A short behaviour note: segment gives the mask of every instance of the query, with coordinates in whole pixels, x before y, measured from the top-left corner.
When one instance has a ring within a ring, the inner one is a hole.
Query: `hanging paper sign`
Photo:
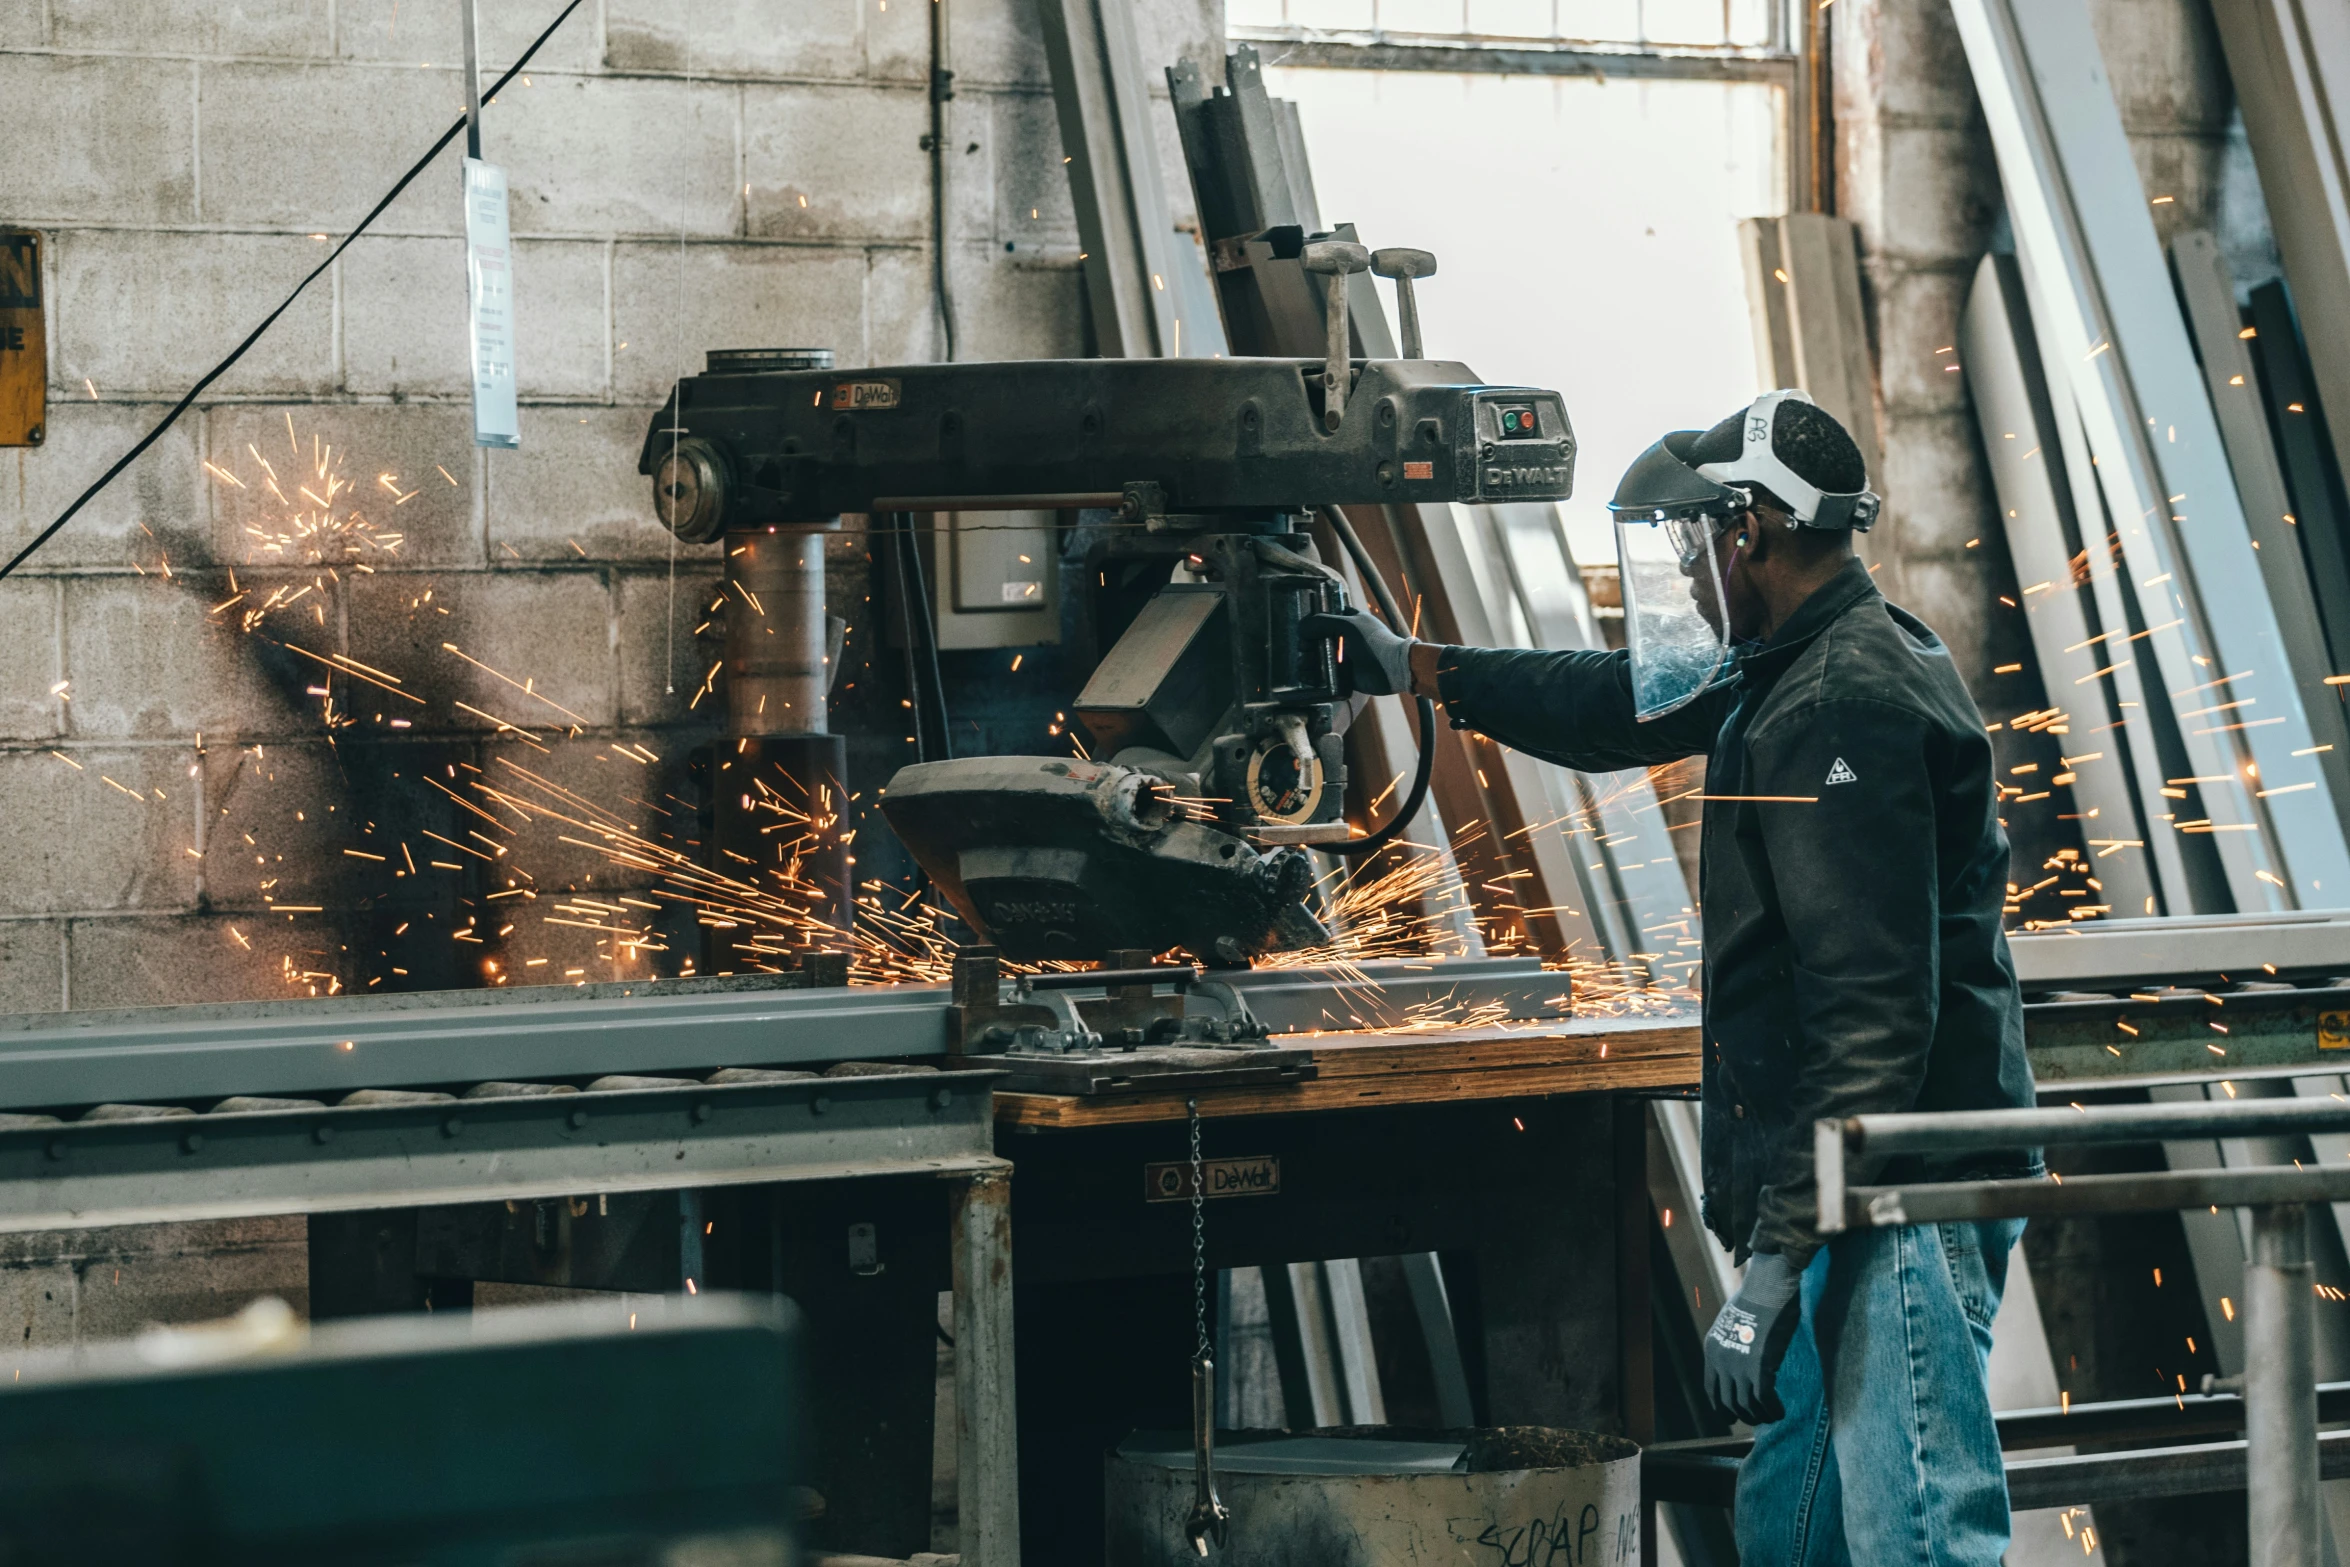
[[[475,441],[478,446],[518,449],[519,435],[515,371],[513,279],[506,176],[500,167],[468,157],[464,174]]]

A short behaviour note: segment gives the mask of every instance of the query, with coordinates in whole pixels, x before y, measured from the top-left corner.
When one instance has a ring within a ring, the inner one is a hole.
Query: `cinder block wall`
[[[633,822],[678,785],[706,663],[694,638],[718,574],[714,549],[672,552],[635,461],[655,404],[712,347],[824,346],[848,366],[935,358],[927,92],[933,0],[587,0],[485,116],[486,155],[509,171],[516,250],[522,450],[482,453],[470,443],[458,142],[185,418],[0,593],[0,1011],[277,997],[363,984],[368,973],[411,988],[629,973],[593,931],[537,922],[561,892],[624,890],[613,864],[550,833],[488,860],[464,809],[431,788],[520,764]],[[0,0],[0,221],[44,233],[52,401],[46,446],[0,453],[0,545],[13,554],[257,322],[462,110],[456,6],[431,0]],[[949,33],[948,256],[962,359],[1083,353],[1075,228],[1032,0],[943,0]],[[226,1309],[263,1287],[302,1298],[299,1222],[49,1238],[0,1255],[6,1339],[24,1343]],[[1222,58],[1220,0],[1138,0],[1147,65]],[[560,9],[560,0],[482,0],[485,67],[503,68]],[[323,469],[351,486],[333,495],[338,530],[399,542],[272,547]],[[307,654],[390,674],[409,700]],[[540,727],[533,744],[480,715]]]

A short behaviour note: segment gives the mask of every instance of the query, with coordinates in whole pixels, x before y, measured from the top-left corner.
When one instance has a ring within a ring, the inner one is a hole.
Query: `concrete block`
[[[939,358],[939,320],[934,303],[932,258],[927,247],[919,249],[879,249],[869,252],[866,285],[867,347],[870,363],[877,365],[926,363]],[[951,291],[965,268],[982,269],[992,264],[992,258],[982,246],[964,246],[949,252]]]
[[[919,145],[928,127],[928,104],[919,90],[860,86],[836,88],[749,86],[743,88],[747,230],[753,236],[802,239],[923,238],[930,229],[929,159]]]
[[[320,246],[299,235],[102,231],[68,231],[53,236],[55,292],[50,318],[56,376],[65,387],[81,386],[88,377],[100,391],[182,395],[191,381],[237,344],[321,258]],[[213,389],[220,394],[327,393],[334,383],[331,290],[322,278],[278,320],[274,327]]]
[[[341,916],[325,914],[259,916],[239,913],[73,920],[68,927],[70,999],[75,1009],[295,998],[328,991],[325,982],[295,981],[295,976],[332,971],[330,965],[347,959]]]
[[[462,43],[455,12],[411,3],[403,7],[394,0],[337,0],[337,52],[342,59],[413,66],[428,62],[445,68],[462,61]],[[484,89],[544,30],[562,8],[558,5],[484,5],[477,16]],[[530,77],[543,91],[544,73],[597,70],[596,19],[593,6],[583,4],[533,58]],[[527,91],[518,82],[509,91]]]
[[[2235,99],[2209,5],[2200,0],[2090,0],[2087,10],[2126,130],[2133,132],[2169,133],[2184,129],[2224,131]]]
[[[737,233],[742,211],[737,169],[738,93],[732,85],[638,78],[549,76],[499,109],[494,132],[485,120],[486,145],[509,174],[511,223],[515,233],[678,235],[713,236]]]
[[[333,0],[80,0],[51,0],[51,42],[54,48],[137,54],[189,54],[215,56],[315,57],[328,55],[332,45]]]
[[[1912,123],[1963,126],[1979,117],[1967,58],[1947,6],[1897,4],[1848,8],[1831,19],[1835,108],[1840,121],[1851,115],[1866,121],[1880,116]]]
[[[1084,352],[1083,300],[1078,270],[1074,264],[1026,263],[1004,255],[988,255],[980,265],[977,258],[958,269],[957,302],[962,329],[958,352],[966,359],[1000,359],[1078,357]]]
[[[609,385],[610,303],[608,296],[609,246],[602,242],[523,240],[516,242],[516,348],[521,397],[603,398]]]
[[[1888,124],[1858,147],[1839,186],[1845,213],[1862,227],[1864,257],[1871,260],[1979,259],[2002,201],[1995,162],[1981,129],[1907,125]]]
[[[1012,85],[1050,90],[1050,79],[1038,15],[1033,4],[1020,0],[986,0],[983,4],[965,4],[950,14],[950,50],[959,93],[967,88]]]
[[[1971,280],[1970,273],[1954,267],[1929,270],[1895,266],[1874,279],[1874,326],[1882,396],[1887,409],[1915,413],[1955,411],[1967,406],[1964,373],[1959,354],[1958,322]]]
[[[184,416],[108,488],[100,493],[22,569],[37,571],[87,566],[124,567],[135,561],[153,571],[168,559],[176,569],[210,562],[212,547],[198,445],[206,415]],[[12,555],[53,520],[163,417],[165,406],[103,403],[53,395],[49,407],[46,444],[15,455],[20,461],[1,469],[14,480],[0,495],[0,544]]]
[[[492,559],[570,562],[589,560],[666,560],[675,542],[654,516],[651,481],[637,472],[638,453],[655,411],[645,407],[525,407],[522,411],[522,447],[518,453],[497,453],[489,463],[488,536]],[[716,546],[676,546],[678,553],[697,564],[715,555]]]
[[[203,879],[207,904],[213,912],[267,915],[276,904],[346,908],[369,894],[388,894],[402,863],[396,845],[378,841],[352,809],[342,760],[321,742],[209,748],[205,757]],[[380,861],[343,853],[347,849],[389,857]]]
[[[1885,472],[1879,488],[1898,527],[1903,560],[1980,558],[1980,549],[1969,551],[1965,542],[1998,530],[1999,520],[1981,463],[1971,407],[1931,413],[1888,410],[1885,422]]]
[[[543,752],[503,739],[484,746],[483,780],[521,804],[536,819],[512,833],[507,862],[527,874],[536,899],[500,900],[504,915],[491,930],[513,923],[517,931],[506,936],[518,965],[541,952],[529,949],[544,915],[573,920],[586,918],[554,907],[563,891],[642,889],[663,878],[626,861],[688,852],[674,838],[696,834],[690,816],[674,819],[665,812],[666,796],[686,794],[686,747],[659,733],[636,732],[624,737],[587,736],[558,743]],[[634,910],[627,919],[640,926],[648,911]],[[643,743],[651,762],[629,753]]]
[[[711,695],[694,700],[720,653],[714,637],[698,635],[722,589],[717,565],[699,553],[682,553],[673,586],[668,573],[619,573],[617,595],[620,638],[620,723],[634,726],[663,725],[705,719],[715,728],[723,717]],[[653,749],[664,754],[671,748],[656,741]]]
[[[63,926],[48,920],[28,919],[0,922],[0,1010],[11,1014],[57,1010],[64,1005]],[[8,1344],[6,1306],[0,1306],[0,1349]],[[0,1282],[7,1276],[0,1270]]]
[[[1166,69],[1185,59],[1195,62],[1209,85],[1220,84],[1224,79],[1224,57],[1228,48],[1224,0],[1155,0],[1135,8],[1135,24],[1144,71],[1150,85],[1164,92]]]
[[[302,687],[312,680],[305,662],[240,632],[233,610],[217,618],[208,614],[214,589],[207,579],[80,578],[65,582],[65,675],[72,680],[68,732],[82,738],[191,736],[199,730],[222,742],[240,734],[275,735],[316,722],[314,713],[303,713]]]
[[[306,1220],[292,1217],[130,1228],[94,1233],[81,1261],[75,1330],[78,1342],[128,1337],[150,1326],[206,1322],[232,1315],[263,1295],[283,1298],[298,1311],[306,1311],[308,1258]]]
[[[705,0],[687,12],[663,0],[606,0],[604,64],[611,70],[634,73],[853,79],[865,73],[865,13],[873,11],[873,0],[794,0],[787,22],[767,0]],[[922,0],[899,0],[898,17],[922,15]]]
[[[468,399],[470,390],[464,246],[459,238],[385,238],[365,239],[343,258],[341,305],[345,388],[355,393]],[[602,395],[606,376],[605,246],[601,242],[521,241],[515,246],[516,356],[522,397],[593,397]]]
[[[465,245],[460,237],[382,237],[364,238],[339,261],[345,389],[363,395],[469,397],[471,384],[467,327]]]
[[[930,64],[929,28],[931,7],[916,0],[897,0],[885,10],[873,5],[866,8],[865,78],[875,81],[909,81],[926,86]],[[948,15],[950,53],[964,12],[972,8],[968,5]],[[960,67],[950,59],[950,68],[957,69],[960,82]]]
[[[460,75],[453,69],[354,71],[310,65],[253,62],[203,66],[199,152],[203,181],[202,214],[208,221],[298,228],[341,235],[464,109]],[[461,231],[460,182],[427,171],[386,221],[394,230]],[[453,12],[446,21],[452,37],[456,31]]]
[[[864,257],[860,252],[770,245],[704,244],[680,247],[656,242],[618,244],[613,263],[614,392],[623,402],[658,402],[667,396],[678,373],[699,373],[705,351],[712,348],[805,346],[833,348],[842,363],[864,363]],[[682,323],[679,306],[679,266],[684,268]]]
[[[56,582],[20,576],[0,585],[0,643],[10,654],[0,665],[0,734],[12,739],[46,739],[60,734],[65,706],[53,689],[64,678],[59,635],[60,587]]]
[[[0,48],[15,50],[39,48],[47,43],[47,21],[45,0],[0,0]]]
[[[58,753],[43,751],[0,753],[0,785],[13,805],[0,822],[0,861],[11,868],[0,894],[0,914],[44,914],[70,911],[172,909],[187,906],[195,898],[195,859],[192,854],[197,789],[188,775],[193,751],[170,748],[79,748]]]
[[[217,407],[207,421],[208,461],[242,484],[232,484],[211,473],[218,557],[228,564],[270,569],[357,562],[379,570],[479,563],[481,556],[476,508],[477,473],[469,410],[462,404],[325,405],[299,408],[259,405]],[[332,477],[335,534],[320,531],[318,500],[330,495],[322,477]]]
[[[196,67],[187,62],[36,54],[0,54],[0,101],[23,107],[12,116],[8,136],[7,196],[10,222],[184,222],[195,216]]]
[[[423,716],[454,729],[494,728],[498,720],[534,730],[608,724],[614,709],[611,597],[599,573],[533,570],[439,578],[434,603],[419,603],[416,577],[374,576],[351,583],[348,604],[348,656],[400,675],[407,688],[428,700]],[[527,682],[536,696],[517,689]]]
[[[701,718],[714,728],[725,719],[716,694],[695,698],[720,655],[716,636],[700,632],[720,591],[717,566],[697,557],[682,557],[677,565],[677,584],[672,595],[668,573],[624,573],[620,578],[620,720],[625,724],[688,724]],[[656,753],[667,750],[656,742]]]
[[[994,137],[990,159],[996,199],[994,237],[999,247],[1016,247],[1013,253],[1053,250],[1069,251],[1072,261],[1079,240],[1054,103],[1048,96],[1004,93],[993,100]]]

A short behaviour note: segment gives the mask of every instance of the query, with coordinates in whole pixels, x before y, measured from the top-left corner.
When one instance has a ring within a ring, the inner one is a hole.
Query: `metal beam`
[[[1666,80],[1763,82],[1793,88],[1796,76],[1796,56],[1784,51],[1670,46],[1628,47],[1569,42],[1547,43],[1497,37],[1462,36],[1399,37],[1382,33],[1328,32],[1291,27],[1235,27],[1231,36],[1259,45],[1268,65],[1345,69]]]
[[[0,1017],[0,1110],[68,1108],[112,1102],[200,1104],[237,1095],[338,1096],[359,1089],[591,1078],[610,1073],[694,1073],[736,1066],[795,1067],[857,1059],[941,1060],[950,1053],[951,992],[943,985],[780,990],[755,979],[393,995]],[[1468,960],[1385,960],[1339,969],[1262,970],[1219,975],[1275,1033],[1388,1027],[1431,1008],[1501,1001],[1515,1019],[1563,1015],[1567,985],[1530,957]],[[1217,1004],[1194,997],[1213,1016]]]
[[[2148,984],[2180,985],[2231,973],[2238,980],[2299,973],[2350,974],[2350,912],[2317,910],[2295,913],[2092,921],[2057,931],[2009,937],[2009,945],[2019,980],[2026,990],[2113,990]]]
[[[1177,267],[1201,268],[1200,252],[1179,253],[1151,121],[1152,113],[1130,0],[1036,0],[1084,253],[1083,264],[1099,353],[1106,357],[1207,357],[1224,351],[1222,325],[1213,315],[1185,317],[1184,301],[1205,291],[1185,289]]]
[[[2350,91],[2350,18],[2338,4],[2300,0],[2213,0],[2212,10],[2287,278],[2300,309],[2337,460],[2350,473],[2350,154],[2340,124],[2341,105]]]
[[[2238,909],[2323,905],[2350,889],[2350,847],[2329,803],[2316,792],[2280,792],[2315,774],[2305,757],[2313,745],[2281,629],[2270,606],[2210,402],[2205,395],[2083,0],[1954,0],[1954,11],[1997,152],[2051,380],[2069,386],[2094,452],[2132,594],[2152,633],[2133,657],[2152,664],[2178,709],[2182,744],[2206,810],[2193,827],[2210,832]]]
[[[2165,775],[2150,737],[2120,722],[2145,709],[2134,678],[2127,693],[2116,688],[2116,676],[2134,677],[2134,667],[2116,667],[2132,645],[2126,627],[2106,625],[2086,581],[2088,537],[2102,542],[2105,531],[2101,509],[2084,521],[2076,506],[2055,406],[2041,364],[2022,281],[2013,256],[1985,255],[1962,313],[1958,345],[2018,583],[2043,589],[2023,597],[2024,611],[2046,697],[2079,715],[2082,743],[2064,748],[2081,756],[2070,785],[2107,905],[2131,917],[2187,905],[2179,836],[2159,820]],[[2069,410],[2071,391],[2059,388]]]
[[[1009,1168],[993,1155],[992,1071],[842,1078],[99,1121],[0,1130],[0,1233],[802,1181],[885,1175],[969,1175]]]

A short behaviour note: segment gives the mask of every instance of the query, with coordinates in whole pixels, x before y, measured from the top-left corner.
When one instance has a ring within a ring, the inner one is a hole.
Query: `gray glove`
[[[1372,695],[1406,694],[1412,688],[1408,654],[1415,640],[1398,634],[1382,621],[1357,608],[1339,613],[1310,616],[1299,624],[1302,637],[1343,638],[1342,666],[1354,691]]]
[[[1716,1317],[1703,1345],[1705,1388],[1709,1400],[1724,1413],[1753,1426],[1781,1419],[1785,1412],[1774,1388],[1777,1372],[1799,1321],[1801,1272],[1779,1253],[1755,1253],[1749,1260],[1741,1287]]]

